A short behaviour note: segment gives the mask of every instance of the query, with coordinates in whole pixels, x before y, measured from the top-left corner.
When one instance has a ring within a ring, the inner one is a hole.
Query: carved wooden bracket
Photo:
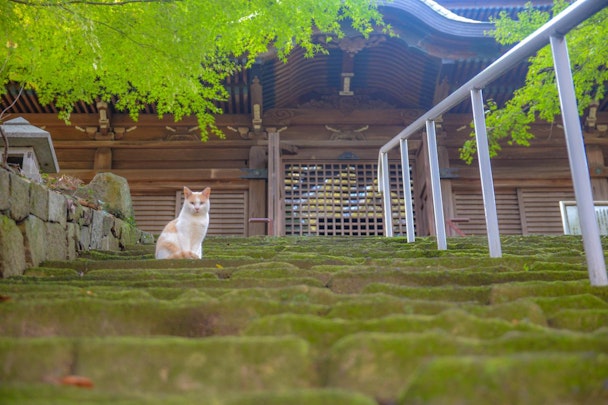
[[[96,104],[99,114],[98,126],[88,126],[84,128],[75,125],[76,129],[87,134],[90,139],[97,140],[119,140],[123,138],[126,133],[134,130],[138,127],[134,126],[128,128],[124,127],[111,128],[110,113],[108,110],[108,103],[101,101]]]

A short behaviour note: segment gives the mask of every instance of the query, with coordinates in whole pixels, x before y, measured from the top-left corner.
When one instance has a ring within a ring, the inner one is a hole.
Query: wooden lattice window
[[[290,163],[285,165],[285,235],[291,235],[356,236],[383,235],[384,229],[382,195],[378,192],[377,179],[377,163],[340,162],[336,163]],[[390,167],[391,190],[394,234],[397,235],[406,233],[404,202],[400,165],[393,163]]]

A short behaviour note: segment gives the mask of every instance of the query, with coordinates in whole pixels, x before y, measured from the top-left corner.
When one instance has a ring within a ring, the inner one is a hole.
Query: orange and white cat
[[[202,244],[207,232],[209,224],[209,215],[210,203],[209,198],[211,190],[209,187],[200,192],[193,192],[188,187],[184,187],[184,203],[178,217],[166,225],[158,239],[156,245],[156,259],[202,259]]]

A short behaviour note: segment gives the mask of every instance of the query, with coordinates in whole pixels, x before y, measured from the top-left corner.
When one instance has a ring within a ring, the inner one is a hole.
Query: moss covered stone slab
[[[109,339],[28,339],[12,340],[0,339],[0,377],[4,383],[16,382],[51,383],[70,373],[88,378],[101,391],[117,393],[163,393],[196,392],[210,399],[233,393],[309,388],[318,383],[311,363],[309,346],[302,340],[291,337],[182,339],[178,338],[162,338],[146,339],[125,337]]]
[[[426,364],[422,365],[410,382],[405,386],[399,404],[455,405],[460,404],[509,404],[513,405],[536,404],[600,404],[608,402],[608,387],[606,387],[606,377],[608,373],[608,355],[572,354],[522,354],[522,355],[487,357],[440,357],[432,359]]]
[[[283,392],[268,392],[242,395],[235,398],[224,401],[223,405],[290,405],[377,405],[377,402],[371,398],[358,393],[334,389],[310,389],[306,390],[291,390]]]

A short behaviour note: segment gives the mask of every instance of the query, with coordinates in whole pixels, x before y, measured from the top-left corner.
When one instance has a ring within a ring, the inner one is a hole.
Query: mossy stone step
[[[374,399],[355,392],[348,392],[343,390],[315,388],[311,389],[295,389],[257,392],[249,393],[226,393],[220,398],[207,398],[201,399],[200,393],[147,393],[135,392],[118,395],[102,391],[94,388],[85,390],[59,384],[24,385],[20,384],[2,384],[0,388],[0,396],[7,404],[48,405],[50,402],[63,405],[102,404],[125,405],[143,404],[152,405],[270,405],[378,405]]]
[[[266,238],[209,237],[205,242],[203,260],[154,261],[154,246],[140,246],[124,252],[92,252],[73,262],[47,262],[21,276],[0,281],[0,398],[15,398],[31,388],[30,404],[45,396],[62,402],[177,403],[243,404],[262,403],[358,404],[381,403],[488,403],[479,390],[485,387],[496,394],[487,397],[498,403],[526,403],[523,391],[515,391],[509,381],[521,381],[526,390],[536,390],[535,383],[548,385],[529,396],[539,403],[558,403],[560,398],[547,395],[552,386],[570,403],[601,403],[606,388],[598,388],[599,375],[604,372],[608,338],[608,288],[590,287],[580,237],[503,237],[503,258],[489,258],[484,237],[449,238],[447,251],[437,251],[435,238],[420,238],[412,245],[403,238]],[[96,388],[69,396],[57,380],[69,373],[91,378]],[[588,385],[577,383],[576,367],[593,367],[601,371],[587,373]],[[461,366],[467,379],[451,391],[447,388],[457,377]],[[525,378],[512,376],[520,366]],[[556,378],[546,378],[539,370],[544,369]],[[575,382],[571,390],[565,388],[570,380]],[[577,360],[584,365],[570,367]],[[608,237],[601,241],[608,248]]]
[[[391,401],[405,391],[403,404],[415,403],[460,403],[484,404],[488,399],[469,398],[466,389],[493,390],[495,385],[484,385],[484,369],[491,373],[491,367],[498,367],[503,360],[507,364],[518,364],[528,380],[524,384],[526,390],[534,391],[536,384],[549,384],[539,389],[541,394],[551,390],[550,385],[558,392],[562,392],[563,384],[568,384],[568,380],[580,381],[576,373],[585,367],[600,368],[583,374],[590,377],[589,384],[580,386],[582,395],[593,395],[603,390],[606,395],[605,381],[608,370],[608,347],[604,334],[594,337],[571,334],[545,334],[537,335],[526,333],[509,334],[495,340],[482,340],[456,337],[449,333],[439,332],[428,332],[420,334],[361,333],[347,336],[332,346],[325,370],[328,385],[348,390],[356,390],[370,396]],[[478,376],[472,371],[463,379],[455,364],[466,364],[472,357],[479,362]],[[432,402],[431,383],[433,376],[436,387],[443,386],[438,392],[453,392],[453,399],[441,397],[439,401]],[[417,378],[425,384],[425,397],[418,398],[417,390],[408,391]],[[529,402],[510,402],[507,394],[501,401],[494,397],[495,403],[565,403],[542,400]],[[503,375],[505,387],[512,387],[510,373],[516,373],[517,367],[513,366],[508,375]],[[572,369],[561,369],[555,373],[553,367],[565,367],[578,360],[581,364]],[[437,361],[437,366],[432,372],[425,371],[425,365]],[[554,379],[546,378],[544,374],[560,376]],[[444,357],[447,363],[446,369],[442,369]]]
[[[0,379],[5,383],[23,383],[57,382],[67,375],[78,375],[88,378],[100,391],[126,394],[139,393],[165,393],[196,392],[211,401],[226,393],[251,392],[311,388],[318,385],[309,347],[305,341],[292,337],[231,337],[199,339],[118,337],[99,339],[95,338],[87,339],[54,338],[36,339],[0,339]]]
[[[506,356],[436,357],[428,362],[415,373],[400,396],[399,404],[457,405],[462,404],[509,404],[516,405],[539,404],[604,404],[608,402],[608,388],[605,383],[608,372],[608,356],[604,354],[549,354],[517,354]],[[447,382],[442,384],[437,384],[438,380]]]
[[[461,310],[448,310],[435,316],[417,315],[394,315],[377,319],[361,321],[349,321],[338,319],[328,319],[313,315],[289,314],[283,314],[263,317],[253,320],[245,330],[244,334],[254,336],[276,336],[293,335],[298,336],[306,340],[319,351],[324,350],[346,336],[364,332],[380,332],[388,334],[401,333],[422,334],[427,331],[440,331],[455,337],[482,339],[494,339],[515,332],[550,332],[545,328],[526,322],[509,322],[497,319],[483,319],[472,316]]]

